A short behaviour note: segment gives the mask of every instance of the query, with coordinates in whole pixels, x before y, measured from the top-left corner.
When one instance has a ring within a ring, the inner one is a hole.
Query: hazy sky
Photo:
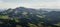
[[[21,7],[21,6],[31,8],[60,8],[60,0],[0,0],[0,8],[10,8]]]

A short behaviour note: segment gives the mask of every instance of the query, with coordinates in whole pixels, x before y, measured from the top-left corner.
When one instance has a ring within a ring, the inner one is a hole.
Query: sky
[[[34,8],[60,8],[60,0],[0,0],[0,8],[12,8],[21,7]]]

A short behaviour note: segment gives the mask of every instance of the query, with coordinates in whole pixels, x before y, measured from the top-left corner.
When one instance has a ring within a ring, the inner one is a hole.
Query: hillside
[[[0,12],[0,24],[1,26],[0,27],[60,27],[60,11],[51,11],[49,12],[45,10],[40,10],[42,9],[38,10],[30,8],[20,7],[18,7],[14,9],[9,8],[8,10],[7,10]]]

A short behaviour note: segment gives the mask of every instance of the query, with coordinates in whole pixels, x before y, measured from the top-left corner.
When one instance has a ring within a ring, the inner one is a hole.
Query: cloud
[[[0,8],[13,8],[21,6],[31,8],[60,8],[60,1],[59,3],[60,0],[0,0]]]
[[[19,4],[7,3],[0,3],[0,8],[14,8],[19,6]]]
[[[3,2],[1,3],[0,4],[0,8],[13,8],[21,6],[31,8],[60,8],[60,2],[46,2],[36,3],[32,4],[34,3],[7,3]]]
[[[36,4],[32,3],[23,3],[22,6],[33,8],[60,8],[60,2],[41,2],[39,3],[34,3]]]

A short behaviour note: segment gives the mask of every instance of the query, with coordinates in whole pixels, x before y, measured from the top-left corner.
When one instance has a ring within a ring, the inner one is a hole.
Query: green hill
[[[1,27],[60,27],[60,23],[59,25],[60,21],[60,11],[53,11],[49,12],[44,10],[39,9],[41,10],[38,10],[30,8],[20,7],[18,7],[14,9],[9,8],[9,9],[2,12],[0,12],[0,23]]]

